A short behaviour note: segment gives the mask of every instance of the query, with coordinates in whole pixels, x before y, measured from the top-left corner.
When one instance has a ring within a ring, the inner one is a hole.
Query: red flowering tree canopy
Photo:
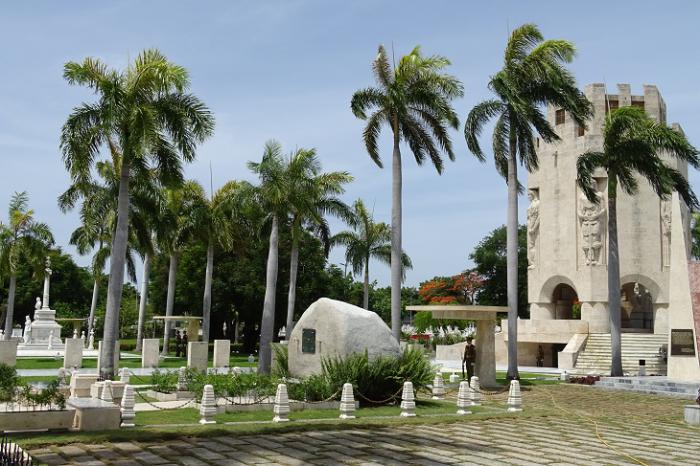
[[[427,304],[474,304],[480,289],[484,286],[484,279],[480,275],[473,271],[466,271],[462,273],[451,277],[436,277],[428,281],[421,283],[419,291],[420,298]]]

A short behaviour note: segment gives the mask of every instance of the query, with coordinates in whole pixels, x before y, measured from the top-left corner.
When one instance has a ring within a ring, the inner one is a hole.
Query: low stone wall
[[[15,431],[44,430],[68,430],[72,428],[75,414],[75,410],[71,409],[64,410],[44,411],[0,411],[0,431],[4,432]]]
[[[435,359],[439,361],[443,360],[454,361],[452,360],[461,361],[463,356],[465,347],[466,345],[466,341],[450,345],[436,345]]]
[[[147,390],[145,393],[146,396],[155,399],[160,402],[178,401],[183,400],[188,400],[194,398],[194,393],[187,391],[178,391],[170,393],[159,392],[154,390]],[[140,402],[141,401],[137,396],[137,401]]]

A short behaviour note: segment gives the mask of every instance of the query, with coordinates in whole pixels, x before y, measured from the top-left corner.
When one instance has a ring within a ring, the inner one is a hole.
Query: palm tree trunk
[[[176,276],[178,264],[178,253],[174,252],[170,256],[167,296],[166,303],[166,317],[172,316],[175,296]],[[163,346],[161,354],[165,356],[169,353],[169,336],[171,328],[171,322],[166,319],[164,326],[164,337]],[[189,336],[190,341],[196,341],[194,336]]]
[[[269,374],[271,366],[271,345],[273,337],[275,317],[276,285],[278,270],[278,220],[277,215],[273,215],[271,232],[270,234],[266,276],[266,286],[262,319],[260,333],[259,358],[258,373],[265,374]]]
[[[151,257],[149,253],[144,254],[143,272],[139,308],[137,331],[136,352],[141,352],[143,343],[144,324],[146,307],[148,295],[149,278]]]
[[[207,250],[207,258],[205,276],[205,284],[203,300],[203,307],[202,314],[203,318],[202,325],[202,338],[204,342],[209,342],[211,315],[211,304],[212,282],[214,262],[214,246],[213,241],[210,241]]]
[[[88,330],[87,334],[88,338],[94,327],[94,321],[96,308],[99,295],[99,280],[95,277],[93,288],[92,298],[91,303],[89,316],[88,321]]]
[[[13,325],[14,309],[14,305],[16,289],[16,275],[12,274],[10,277],[8,294],[6,314],[5,315],[4,340],[10,340],[12,336]]]
[[[392,162],[392,221],[391,254],[391,320],[392,334],[399,342],[401,334],[401,292],[402,270],[402,181],[401,155],[399,144],[398,124],[395,121],[394,134],[394,144]]]
[[[363,285],[364,290],[363,307],[369,311],[369,258],[365,258],[364,277],[364,287]]]
[[[107,379],[113,378],[116,369],[113,365],[115,348],[119,323],[119,316],[124,278],[127,245],[128,239],[129,213],[129,184],[130,168],[128,163],[122,158],[117,210],[117,223],[110,258],[110,271],[107,292],[107,300],[103,336],[101,376]]]
[[[608,305],[611,327],[611,376],[616,377],[623,376],[623,372],[621,354],[621,331],[620,288],[619,255],[616,207],[616,180],[609,179],[608,200],[608,230],[609,234],[608,257]]]
[[[293,231],[291,255],[290,264],[290,272],[288,296],[288,301],[286,325],[286,339],[289,340],[294,323],[294,315],[296,292],[299,249],[298,239]]]
[[[508,195],[507,226],[507,292],[508,318],[508,365],[507,380],[519,379],[518,366],[517,328],[518,312],[518,187],[515,133],[511,129],[510,142],[510,152],[508,160],[508,177],[507,181]]]

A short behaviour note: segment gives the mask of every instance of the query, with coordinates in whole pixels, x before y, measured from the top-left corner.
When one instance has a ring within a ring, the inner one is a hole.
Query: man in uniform
[[[476,349],[472,342],[473,338],[471,336],[466,338],[467,343],[465,347],[462,364],[462,373],[464,378],[465,366],[467,374],[467,380],[471,380],[471,378],[474,374],[475,370],[476,354]]]

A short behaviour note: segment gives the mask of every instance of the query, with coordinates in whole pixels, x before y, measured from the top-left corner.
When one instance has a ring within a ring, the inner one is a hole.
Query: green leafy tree
[[[62,128],[61,147],[66,168],[74,181],[89,178],[94,161],[101,149],[107,147],[111,156],[120,160],[120,177],[117,207],[117,217],[111,253],[103,343],[104,349],[102,375],[109,378],[113,377],[115,369],[112,364],[119,322],[119,313],[123,286],[129,224],[130,183],[138,178],[147,177],[154,165],[157,179],[168,186],[182,183],[182,163],[194,160],[196,145],[213,133],[214,119],[207,107],[195,96],[186,92],[189,86],[189,77],[185,68],[171,63],[158,50],[146,50],[139,54],[133,63],[123,71],[110,69],[98,59],[86,58],[82,63],[70,62],[64,66],[64,77],[71,84],[85,86],[94,91],[98,97],[95,103],[84,103],[75,108]]]
[[[508,302],[507,293],[507,234],[505,225],[494,230],[481,240],[468,257],[475,265],[474,269],[483,279],[483,283],[478,295],[478,303],[486,305],[506,306]],[[527,296],[527,230],[527,226],[519,226],[518,231],[518,316],[525,319],[528,315]]]
[[[690,144],[682,133],[656,122],[638,107],[622,107],[609,113],[606,118],[603,130],[603,151],[589,151],[580,155],[577,163],[578,185],[589,200],[597,204],[602,201],[594,175],[597,170],[603,169],[607,174],[608,240],[608,304],[611,327],[611,376],[622,376],[620,292],[620,268],[617,223],[617,202],[618,188],[630,195],[637,193],[639,178],[646,180],[660,197],[665,198],[675,190],[692,209],[698,207],[698,201],[683,174],[665,163],[660,154],[689,163],[696,168],[700,165],[697,149]]]
[[[493,118],[497,118],[493,133],[493,151],[497,169],[508,183],[507,248],[508,264],[507,271],[509,315],[508,320],[508,379],[518,379],[517,336],[518,289],[517,279],[518,259],[518,193],[520,189],[517,172],[518,157],[528,171],[538,167],[538,159],[534,142],[536,132],[546,142],[558,141],[559,137],[546,119],[540,108],[544,105],[554,105],[566,110],[579,125],[584,126],[587,118],[591,115],[591,105],[581,91],[577,89],[575,79],[563,65],[572,61],[576,50],[570,42],[562,40],[544,40],[536,25],[526,24],[512,31],[505,50],[503,68],[490,79],[489,88],[496,94],[496,98],[479,103],[469,113],[464,130],[468,148],[479,160],[484,161],[486,157],[479,144],[478,139],[484,125]]]
[[[691,256],[696,260],[700,260],[700,212],[694,210],[691,214],[691,239],[692,243],[691,250]]]
[[[463,95],[463,88],[458,79],[442,72],[450,63],[448,59],[437,55],[426,57],[422,55],[419,47],[415,47],[409,54],[402,57],[397,66],[392,68],[385,48],[381,45],[373,64],[373,69],[377,86],[359,90],[352,96],[351,109],[356,117],[367,121],[363,136],[367,152],[378,166],[382,167],[378,146],[379,135],[384,124],[391,129],[393,137],[392,172],[392,204],[391,241],[392,333],[396,339],[400,340],[401,314],[402,248],[402,196],[401,141],[406,142],[420,166],[428,157],[439,174],[443,169],[442,153],[446,153],[450,159],[455,159],[448,127],[456,129],[459,125],[458,117],[452,107],[452,100]]]
[[[30,262],[40,269],[49,246],[53,244],[53,237],[47,224],[36,221],[34,217],[34,211],[29,208],[29,199],[26,192],[14,193],[11,199],[8,211],[8,220],[6,224],[0,223],[0,276],[7,279],[9,283],[4,325],[4,339],[9,340],[12,334],[15,298],[17,283],[17,270],[22,262]]]

